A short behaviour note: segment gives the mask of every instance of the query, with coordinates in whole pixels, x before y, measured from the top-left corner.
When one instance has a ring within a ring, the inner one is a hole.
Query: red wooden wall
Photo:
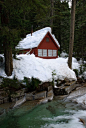
[[[56,43],[52,37],[49,32],[48,32],[40,43],[37,48],[32,48],[32,50],[30,49],[21,50],[20,53],[24,53],[24,54],[28,52],[29,52],[29,50],[31,55],[33,53],[36,57],[40,57],[38,55],[38,49],[47,49],[48,52],[48,49],[53,50],[57,50],[57,56],[53,57],[54,56],[50,57],[46,56],[48,57],[41,57],[39,58],[50,59],[58,58],[58,50],[59,48]],[[50,38],[49,39],[49,42],[46,41],[46,37]],[[32,51],[30,51],[30,50],[31,50]],[[48,53],[47,52],[47,54],[48,54]]]

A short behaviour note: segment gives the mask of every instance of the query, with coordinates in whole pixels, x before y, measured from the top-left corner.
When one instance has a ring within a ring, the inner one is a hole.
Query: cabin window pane
[[[47,36],[46,38],[46,42],[49,42],[49,38]]]
[[[42,56],[42,49],[38,49],[38,56]]]
[[[57,50],[53,50],[53,56],[57,56]]]
[[[52,50],[48,50],[48,56],[50,56],[51,58],[52,54]]]
[[[43,56],[47,56],[47,49],[43,49]]]

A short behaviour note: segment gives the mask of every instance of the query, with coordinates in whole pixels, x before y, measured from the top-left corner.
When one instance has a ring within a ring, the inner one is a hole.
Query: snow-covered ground
[[[57,79],[64,80],[62,79],[67,78],[71,80],[76,80],[76,77],[74,72],[70,69],[69,68],[67,62],[67,60],[69,59],[60,57],[56,59],[43,59],[36,57],[32,54],[33,55],[21,54],[21,55],[17,55],[18,60],[16,59],[13,60],[13,75],[10,77],[12,77],[14,74],[16,78],[20,80],[23,80],[25,76],[26,77],[30,78],[32,77],[37,78],[44,82],[45,81],[51,81],[52,79],[52,72],[56,74],[56,75],[54,76],[56,80]],[[79,68],[79,64],[77,63],[76,59],[73,58],[73,69],[77,68],[77,69]],[[0,76],[5,76],[6,78],[6,75],[3,69],[1,67],[0,70]]]
[[[37,78],[44,82],[45,81],[51,81],[52,79],[52,72],[56,74],[54,77],[57,79],[64,80],[62,79],[67,78],[71,80],[76,80],[76,78],[75,73],[71,70],[69,68],[67,64],[67,59],[63,58],[59,57],[61,58],[53,59],[44,59],[38,58],[33,55],[26,55],[26,54],[24,55],[20,54],[22,55],[18,55],[17,58],[21,60],[14,60],[14,71],[15,77],[21,80],[23,80],[24,76],[27,77],[31,78],[32,77]],[[73,66],[74,65],[77,63],[73,62]]]

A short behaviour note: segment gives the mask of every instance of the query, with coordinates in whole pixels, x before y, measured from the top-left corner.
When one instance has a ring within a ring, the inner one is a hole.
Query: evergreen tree
[[[55,16],[54,21],[54,25],[53,32],[58,40],[58,41],[60,44],[60,52],[64,51],[68,53],[68,49],[69,39],[69,33],[70,29],[69,31],[70,19],[70,10],[68,4],[69,3],[65,1],[63,2],[59,1],[61,0],[56,0],[55,3],[55,13],[54,11]]]
[[[52,31],[53,29],[53,21],[54,17],[53,19],[54,15],[54,0],[50,0],[51,4],[50,15],[50,24]]]
[[[76,7],[76,15],[75,30],[75,36],[74,51],[74,55],[79,58],[81,58],[79,57],[85,58],[86,44],[85,46],[86,42],[85,39],[86,41],[85,36],[86,38],[86,12],[85,14],[86,10],[86,0],[82,1],[84,0],[77,0]]]
[[[47,10],[45,6],[45,1],[43,0],[41,2],[38,0],[30,0],[32,1],[24,0],[14,0],[16,1],[10,0],[0,0],[0,30],[0,45],[4,52],[5,60],[5,71],[8,76],[10,76],[12,73],[13,68],[12,55],[12,49],[14,53],[15,51],[15,47],[19,41],[21,36],[21,38],[25,37],[26,34],[31,31],[31,25],[34,25],[35,29],[41,24],[38,24],[38,20],[41,20],[39,21],[43,20],[44,23],[43,17],[44,19],[45,17],[45,11]],[[40,19],[39,14],[42,18],[42,19]],[[1,49],[0,50],[1,52]]]

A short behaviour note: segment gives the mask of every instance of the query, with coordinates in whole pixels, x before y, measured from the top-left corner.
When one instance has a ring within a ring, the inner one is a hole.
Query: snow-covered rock
[[[73,99],[73,101],[81,104],[86,105],[86,94],[85,94],[81,96],[80,96],[77,98]]]
[[[81,87],[83,88],[79,87],[81,88],[74,91],[67,97],[68,99],[80,96],[84,95],[86,92],[86,87]]]

